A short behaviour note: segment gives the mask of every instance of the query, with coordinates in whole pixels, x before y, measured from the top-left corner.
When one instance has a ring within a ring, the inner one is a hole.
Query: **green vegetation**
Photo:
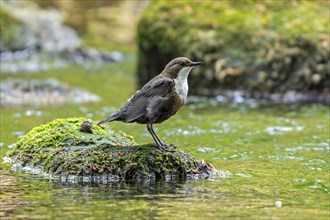
[[[190,78],[191,92],[197,94],[216,94],[219,89],[242,89],[250,92],[267,93],[283,93],[289,90],[300,91],[327,91],[330,78],[327,71],[329,48],[329,23],[328,19],[329,13],[327,4],[321,1],[243,1],[205,1],[201,4],[197,1],[181,1],[177,2],[153,1],[141,16],[138,26],[137,40],[139,53],[137,70],[140,85],[144,84],[153,75],[159,72],[170,59],[177,56],[187,56],[194,60],[202,60],[205,64],[201,68],[194,70],[194,75]]]
[[[18,24],[18,23],[14,17],[6,12],[0,5],[0,47],[1,51],[5,50],[12,49],[15,47],[15,29],[17,28]]]
[[[155,148],[144,145],[136,145],[132,137],[120,132],[116,132],[112,130],[106,130],[97,126],[93,121],[86,118],[69,118],[67,119],[57,119],[49,123],[34,128],[26,135],[18,141],[13,151],[9,152],[9,157],[13,158],[14,162],[19,164],[24,167],[28,166],[32,167],[41,167],[43,171],[51,174],[64,175],[72,174],[80,176],[93,175],[97,174],[102,175],[116,175],[117,177],[129,180],[143,177],[164,178],[166,174],[174,175],[178,177],[185,177],[187,170],[196,170],[197,166],[200,163],[190,155],[176,148],[175,152],[169,152],[163,153]],[[92,133],[81,131],[81,124],[89,122],[92,127]]]

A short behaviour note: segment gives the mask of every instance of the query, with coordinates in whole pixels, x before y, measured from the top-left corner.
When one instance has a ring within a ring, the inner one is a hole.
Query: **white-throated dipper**
[[[126,123],[130,123],[134,122],[142,124],[147,124],[147,129],[156,143],[156,146],[162,151],[168,151],[168,145],[164,144],[159,137],[158,137],[153,129],[153,124],[157,123],[161,123],[175,114],[185,102],[188,92],[188,82],[187,80],[189,73],[193,67],[202,64],[202,62],[193,62],[185,57],[178,57],[169,62],[161,73],[153,78],[148,82],[130,98],[126,104],[107,118],[96,125],[100,125],[107,122],[116,121],[122,121]]]

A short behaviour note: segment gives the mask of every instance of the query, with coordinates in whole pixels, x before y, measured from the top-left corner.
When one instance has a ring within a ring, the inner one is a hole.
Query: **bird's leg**
[[[153,129],[152,124],[147,124],[147,129],[153,138],[156,143],[157,147],[158,148],[162,151],[164,152],[165,151],[169,151],[168,146],[161,141],[159,137],[158,137]]]
[[[147,124],[147,129],[148,131],[151,135],[158,146],[159,147],[163,147],[164,144],[156,134],[153,129],[152,124],[147,123],[149,124]]]

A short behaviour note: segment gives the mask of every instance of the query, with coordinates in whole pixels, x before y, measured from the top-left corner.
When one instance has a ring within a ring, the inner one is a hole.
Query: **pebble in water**
[[[275,203],[275,207],[278,208],[282,208],[282,202],[280,201],[276,201]]]

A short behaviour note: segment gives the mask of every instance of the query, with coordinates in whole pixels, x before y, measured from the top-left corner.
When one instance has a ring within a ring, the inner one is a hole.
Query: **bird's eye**
[[[185,62],[182,61],[180,64],[183,66],[184,64],[185,66]]]

